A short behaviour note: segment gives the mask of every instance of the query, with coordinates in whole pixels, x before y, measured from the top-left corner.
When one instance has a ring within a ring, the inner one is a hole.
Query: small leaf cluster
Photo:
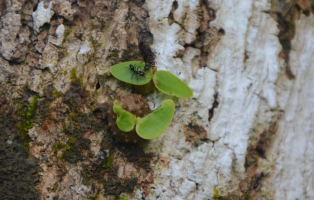
[[[189,98],[193,96],[192,90],[181,80],[177,77],[171,73],[166,71],[160,70],[153,74],[152,68],[151,68],[145,72],[144,69],[146,63],[139,61],[130,61],[128,62],[120,63],[111,67],[110,70],[111,74],[116,78],[124,82],[129,83],[135,85],[144,85],[148,83],[153,80],[155,87],[162,92],[174,96],[184,98]],[[130,69],[130,65],[134,66],[136,71],[140,71],[145,73],[145,76],[140,76]]]
[[[162,102],[159,108],[142,118],[141,117],[137,117],[131,113],[123,109],[122,105],[116,100],[114,101],[114,105],[113,107],[114,111],[118,116],[117,120],[116,120],[118,128],[123,131],[127,132],[131,131],[136,124],[136,131],[139,136],[145,139],[153,139],[158,137],[166,130],[170,123],[174,114],[175,106],[173,100],[167,99]]]
[[[184,98],[189,98],[193,96],[193,92],[184,82],[174,75],[166,71],[160,70],[153,73],[152,66],[145,70],[146,63],[139,61],[130,61],[128,62],[120,63],[113,66],[110,69],[111,74],[116,78],[127,83],[135,85],[144,85],[153,82],[154,86],[160,91],[166,94]],[[174,102],[168,98],[162,102],[159,108],[154,111],[143,118],[137,117],[131,113],[123,109],[122,105],[117,100],[114,102],[113,109],[118,116],[116,121],[119,129],[125,132],[130,132],[136,124],[136,131],[139,136],[145,139],[153,139],[159,137],[168,127],[172,119],[174,112]]]

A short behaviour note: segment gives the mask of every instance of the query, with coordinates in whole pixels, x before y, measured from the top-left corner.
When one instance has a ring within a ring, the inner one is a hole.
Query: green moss
[[[70,77],[72,80],[72,84],[76,84],[81,86],[82,88],[83,84],[83,75],[80,75],[78,76],[76,68],[72,68],[70,71]]]
[[[69,39],[72,32],[73,25],[74,27],[75,25],[73,22],[72,26],[68,24],[66,25],[65,26],[66,30],[65,28],[64,42]]]
[[[77,118],[76,113],[73,113],[69,116],[70,120],[77,121]]]
[[[71,149],[69,145],[64,143],[58,143],[60,144],[55,144],[53,147],[52,151],[54,152],[52,153],[56,153],[58,149],[63,149],[64,148],[66,150],[70,150]]]
[[[125,195],[120,199],[123,200],[129,200],[129,198]]]
[[[65,157],[69,157],[70,155],[70,153],[65,151],[65,152],[62,153],[59,157],[60,159],[64,159]]]
[[[65,133],[67,128],[66,122],[65,124],[64,122],[61,130],[61,132]]]
[[[106,61],[112,60],[116,62],[119,60],[119,50],[112,50],[109,54],[106,59]]]
[[[56,153],[58,149],[58,145],[56,145],[58,144],[54,145],[52,149],[53,153]]]
[[[174,23],[180,26],[180,28],[186,32],[188,32],[189,33],[187,29],[181,24],[177,21],[175,20],[168,20],[169,25],[172,25]]]
[[[101,47],[102,43],[98,43],[98,40],[94,40],[92,36],[91,35],[89,39],[93,46],[95,50],[95,51],[99,48]]]
[[[34,118],[37,107],[37,102],[38,96],[34,95],[33,98],[27,108],[20,108],[18,112],[19,115],[22,119],[22,121],[18,123],[16,127],[20,134],[20,139],[24,141],[25,142],[24,145],[26,151],[28,154],[29,149],[29,145],[30,139],[27,133],[29,129],[33,127],[32,123],[34,122]]]
[[[224,197],[218,194],[214,194],[213,198],[218,199],[222,199]]]
[[[52,93],[56,98],[62,97],[61,96],[61,92],[60,94],[57,90],[53,90]]]
[[[247,200],[251,200],[251,197],[247,194],[249,193],[244,192],[242,193],[245,199]]]
[[[110,169],[112,167],[113,159],[113,153],[111,153],[108,159],[107,164],[105,164],[102,166],[106,169]]]
[[[64,159],[68,162],[74,163],[79,160],[83,160],[83,156],[81,154],[81,150],[84,149],[89,150],[90,144],[90,140],[79,136],[75,138],[71,137],[67,143],[68,145],[63,148],[65,149],[61,156],[59,156],[60,159]]]
[[[30,140],[28,139],[26,139],[24,143],[25,152],[28,153],[30,150],[30,145],[29,144]]]
[[[70,144],[74,144],[75,143],[75,139],[74,138],[70,138],[69,141]]]
[[[220,189],[214,189],[214,193],[213,198],[218,199],[222,199],[223,197],[224,196],[220,195]]]
[[[107,29],[107,22],[100,22],[101,25],[100,26],[101,31],[103,31],[103,29]]]

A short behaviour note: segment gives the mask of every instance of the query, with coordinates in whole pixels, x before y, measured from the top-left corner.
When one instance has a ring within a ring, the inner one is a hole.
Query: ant
[[[131,64],[130,64],[128,69],[132,71],[133,73],[132,77],[131,75],[131,81],[133,77],[133,75],[136,75],[137,78],[137,82],[138,82],[138,78],[137,74],[138,75],[145,78],[145,73],[142,71],[138,70],[138,68],[136,68]]]
[[[151,66],[155,67],[152,65],[154,65],[157,63],[153,61],[150,61],[149,64],[145,64],[144,71],[145,72],[149,70]]]
[[[140,51],[143,55],[144,60],[145,62],[149,60],[151,60],[147,63],[145,63],[144,72],[148,71],[150,68],[151,67],[155,65],[157,63],[153,61],[152,61],[154,58],[153,53],[152,53],[150,48],[148,44],[146,44],[142,41],[140,41],[139,46]]]

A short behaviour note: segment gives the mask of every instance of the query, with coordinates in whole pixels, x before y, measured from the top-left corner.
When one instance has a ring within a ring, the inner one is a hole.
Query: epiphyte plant
[[[182,98],[189,98],[193,96],[193,92],[184,82],[174,75],[169,72],[161,70],[157,71],[153,74],[152,67],[155,62],[151,62],[147,64],[143,62],[139,61],[130,61],[128,62],[120,63],[113,66],[110,69],[111,74],[116,78],[124,82],[129,83],[135,85],[144,85],[148,83],[153,80],[155,87],[162,92],[171,95]],[[137,82],[133,82],[132,78],[135,74],[141,76],[137,78]],[[134,67],[132,71],[131,65]]]
[[[151,113],[143,117],[137,117],[131,113],[123,109],[123,105],[116,100],[114,101],[113,110],[118,115],[116,122],[119,129],[125,132],[130,132],[136,124],[136,132],[141,138],[148,139],[153,139],[159,137],[166,130],[170,123],[174,114],[174,110],[175,106],[173,100],[167,99],[162,102],[159,108],[158,108]]]
[[[141,72],[143,72],[144,71],[145,63],[140,61],[128,61],[130,62],[126,62],[115,65],[110,68],[110,71],[113,76],[118,79],[127,83],[135,85],[144,85],[148,83],[152,78],[152,71],[151,69],[145,72],[145,77],[143,76],[137,77],[137,81],[136,82],[132,80],[134,73],[135,68],[136,66],[136,71]],[[134,70],[133,71],[130,66],[131,64],[134,68]]]
[[[149,81],[153,85],[160,91],[166,94],[184,98],[189,98],[193,96],[193,92],[184,82],[174,75],[166,71],[160,70],[153,73],[152,66],[153,68],[156,62],[150,61],[148,64],[140,61],[130,61],[128,62],[120,63],[113,66],[110,69],[111,74],[119,80],[135,85],[148,85]],[[153,139],[159,137],[168,127],[172,119],[174,112],[174,102],[169,99],[163,101],[158,109],[143,117],[138,117],[127,111],[123,107],[116,99],[113,106],[113,111],[118,115],[116,122],[119,129],[127,134],[135,128],[137,135],[145,139]],[[134,83],[132,79],[135,74],[137,81]]]
[[[119,129],[125,132],[130,132],[133,128],[136,122],[136,116],[129,112],[123,109],[122,104],[115,100],[113,106],[113,110],[118,116],[116,122]]]

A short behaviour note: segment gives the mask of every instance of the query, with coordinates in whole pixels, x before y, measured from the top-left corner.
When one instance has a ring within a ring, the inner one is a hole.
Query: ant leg
[[[133,70],[128,67],[124,67],[130,70],[131,71]]]
[[[133,74],[131,77],[131,80],[133,84],[133,75],[134,75],[136,74],[134,72]]]

